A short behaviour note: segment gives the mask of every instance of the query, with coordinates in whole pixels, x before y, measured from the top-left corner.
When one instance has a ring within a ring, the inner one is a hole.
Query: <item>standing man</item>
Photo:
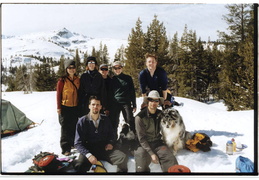
[[[135,118],[136,133],[139,141],[140,145],[135,152],[136,172],[150,172],[149,164],[152,162],[156,164],[160,164],[163,172],[168,172],[168,168],[174,165],[177,165],[178,163],[174,155],[163,141],[160,132],[160,125],[161,117],[160,119],[161,110],[157,109],[158,105],[162,105],[164,103],[164,99],[161,97],[157,91],[153,90],[148,95],[144,97],[144,101],[148,106],[140,112],[138,114]]]
[[[118,150],[114,149],[115,137],[113,129],[109,119],[107,116],[100,114],[100,111],[102,107],[100,99],[95,96],[91,96],[89,100],[89,107],[90,111],[87,115],[80,118],[78,122],[76,127],[75,144],[76,149],[78,150],[80,154],[78,159],[75,165],[75,168],[78,173],[85,173],[90,169],[92,165],[96,164],[100,160],[104,160],[114,165],[117,165],[117,172],[127,172],[127,167],[128,157],[122,152]]]
[[[154,54],[145,53],[146,64],[147,68],[141,71],[139,75],[139,80],[142,96],[143,97],[147,96],[147,95],[150,91],[155,90],[159,92],[160,97],[163,97],[165,101],[163,105],[161,106],[170,104],[170,103],[172,95],[167,92],[167,88],[168,80],[166,71],[162,68],[161,67],[157,67],[157,56]],[[147,104],[142,104],[142,108],[147,106]]]
[[[110,102],[112,103],[112,109],[111,107],[110,117],[112,121],[115,132],[116,132],[119,122],[120,112],[122,112],[125,122],[129,124],[132,130],[135,132],[135,126],[133,114],[136,110],[136,98],[134,85],[131,76],[127,75],[123,73],[123,64],[119,61],[115,61],[117,62],[114,62],[112,66],[113,66],[114,75],[111,82],[111,94],[108,96],[112,98]]]

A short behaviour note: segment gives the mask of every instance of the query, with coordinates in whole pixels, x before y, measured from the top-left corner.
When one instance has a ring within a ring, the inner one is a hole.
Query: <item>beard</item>
[[[95,109],[91,112],[94,114],[99,114],[99,110]]]

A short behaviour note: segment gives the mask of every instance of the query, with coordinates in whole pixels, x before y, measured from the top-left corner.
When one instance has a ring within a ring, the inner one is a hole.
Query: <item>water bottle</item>
[[[236,152],[236,143],[234,138],[231,139],[233,140],[231,140],[233,144],[233,152]]]
[[[226,147],[226,154],[231,155],[233,155],[233,144],[231,140],[227,142]]]

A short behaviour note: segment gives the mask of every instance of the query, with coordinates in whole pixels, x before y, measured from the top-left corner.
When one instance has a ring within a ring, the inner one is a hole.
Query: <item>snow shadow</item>
[[[192,134],[199,133],[204,133],[208,135],[209,137],[214,136],[222,136],[231,137],[244,136],[244,134],[242,134],[235,132],[220,131],[210,130],[197,130],[189,132]]]

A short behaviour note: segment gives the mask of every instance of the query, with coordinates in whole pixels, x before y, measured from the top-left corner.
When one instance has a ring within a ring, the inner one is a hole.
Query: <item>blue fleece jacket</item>
[[[90,147],[94,145],[99,145],[97,146],[103,145],[103,147],[108,144],[112,144],[113,145],[115,141],[115,136],[112,125],[108,117],[104,115],[100,115],[100,121],[97,130],[92,120],[90,120],[90,114],[87,115],[82,117],[81,117],[78,122],[76,126],[75,143],[75,148],[83,155],[90,153],[89,148]]]
[[[151,77],[150,72],[146,69],[142,70],[139,75],[139,81],[142,94],[145,94],[147,91],[147,87],[150,91],[152,90],[156,90],[161,93],[163,91],[167,89],[167,86],[168,80],[166,72],[163,68],[159,67],[157,67],[154,73],[153,77]]]

